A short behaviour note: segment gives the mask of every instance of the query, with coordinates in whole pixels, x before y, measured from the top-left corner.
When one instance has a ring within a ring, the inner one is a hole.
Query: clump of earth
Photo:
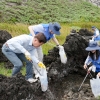
[[[80,29],[79,32],[73,31],[67,36],[63,45],[67,58],[68,59],[66,64],[61,63],[60,57],[59,54],[59,49],[56,47],[49,51],[47,55],[44,55],[44,59],[43,61],[44,63],[47,67],[48,75],[49,87],[47,91],[46,92],[42,92],[41,90],[40,81],[38,80],[37,82],[33,83],[29,83],[29,82],[25,80],[25,76],[24,76],[20,73],[13,77],[9,77],[2,75],[0,75],[0,100],[95,100],[95,98],[91,90],[90,81],[90,77],[88,76],[82,86],[79,92],[78,90],[87,72],[83,69],[83,65],[88,53],[88,52],[85,51],[85,49],[88,45],[89,40],[93,34],[94,33],[92,33],[86,29]],[[5,59],[2,61],[6,64],[5,65],[4,67],[9,68],[13,68],[13,65],[6,59],[5,61]],[[9,38],[11,38],[11,37],[9,33],[7,31],[5,36],[3,33],[5,31],[0,31],[4,35],[5,39],[7,35],[10,36]],[[3,41],[3,38],[1,42],[1,47],[6,40]],[[3,58],[4,58],[6,58],[3,56],[2,54]]]

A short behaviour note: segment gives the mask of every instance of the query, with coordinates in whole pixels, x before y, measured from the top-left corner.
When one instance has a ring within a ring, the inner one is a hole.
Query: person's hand
[[[26,59],[30,61],[32,60],[31,57],[30,53],[27,51],[26,50],[25,55]]]
[[[41,62],[39,62],[38,65],[40,68],[46,68],[44,64]]]
[[[87,72],[88,73],[90,73],[91,69],[92,71],[92,66],[91,68],[90,66]]]
[[[97,75],[100,77],[100,71]]]
[[[83,69],[87,69],[87,65],[85,63],[83,67],[85,68]]]

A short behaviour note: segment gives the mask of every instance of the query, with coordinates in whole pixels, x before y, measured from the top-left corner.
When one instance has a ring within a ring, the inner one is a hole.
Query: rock
[[[0,30],[0,62],[6,62],[6,66],[4,67],[8,68],[12,68],[13,66],[4,55],[5,54],[3,54],[1,49],[3,45],[8,39],[12,38],[11,34],[8,32],[4,30]]]

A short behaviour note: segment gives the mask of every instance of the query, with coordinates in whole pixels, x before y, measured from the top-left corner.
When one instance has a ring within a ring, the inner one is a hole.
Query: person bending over
[[[42,45],[42,44],[46,43],[46,39],[43,33],[39,33],[34,36],[33,37],[29,35],[24,34],[19,36],[14,37],[5,42],[2,47],[2,51],[3,53],[14,66],[12,72],[12,76],[16,75],[19,71],[20,72],[21,69],[23,65],[22,61],[26,62],[26,74],[25,79],[30,82],[31,82],[31,83],[35,81],[33,78],[33,66],[31,62],[32,60],[32,62],[37,64],[39,67],[44,68],[45,68],[45,65],[35,57],[33,53],[35,49]]]
[[[30,35],[33,36],[34,36],[40,32],[41,32],[45,35],[46,39],[46,42],[48,42],[51,38],[59,48],[60,45],[58,41],[55,36],[55,34],[58,35],[60,35],[60,31],[61,27],[59,23],[57,22],[53,22],[55,23],[50,23],[46,24],[42,23],[44,24],[32,25],[31,24],[28,28],[30,32]],[[42,47],[41,46],[37,48],[34,53],[41,62],[43,62],[43,56]],[[35,71],[36,77],[36,79],[39,75],[38,76],[37,71]],[[34,67],[35,65],[38,69],[38,67],[34,62]]]

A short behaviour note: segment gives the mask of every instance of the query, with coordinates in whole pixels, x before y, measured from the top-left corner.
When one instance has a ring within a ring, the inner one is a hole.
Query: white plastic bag
[[[37,70],[34,68],[35,69],[35,75],[36,77],[39,77],[40,80],[41,88],[42,91],[45,92],[48,89],[48,78],[47,78],[47,72],[45,68],[39,68],[38,66]],[[37,70],[38,70],[38,71]],[[39,71],[39,72],[38,72]]]
[[[59,46],[59,52],[60,58],[62,63],[65,64],[67,62],[67,58],[65,53],[64,48],[63,46]]]
[[[42,75],[39,75],[40,80],[41,84],[41,88],[44,93],[48,88],[48,84],[47,73],[46,69],[42,68],[41,67],[41,71]]]
[[[96,79],[92,78],[94,79],[90,79],[90,83],[92,91],[92,92],[96,98],[97,97],[100,96],[100,80],[98,76],[97,77]]]
[[[42,68],[41,68],[37,65],[38,64],[34,62],[33,65],[33,70],[35,74],[35,77],[38,78],[39,76],[41,87],[41,89],[44,93],[48,88],[48,82],[47,73],[46,69]],[[38,55],[36,50],[34,50],[34,55],[39,59]]]

